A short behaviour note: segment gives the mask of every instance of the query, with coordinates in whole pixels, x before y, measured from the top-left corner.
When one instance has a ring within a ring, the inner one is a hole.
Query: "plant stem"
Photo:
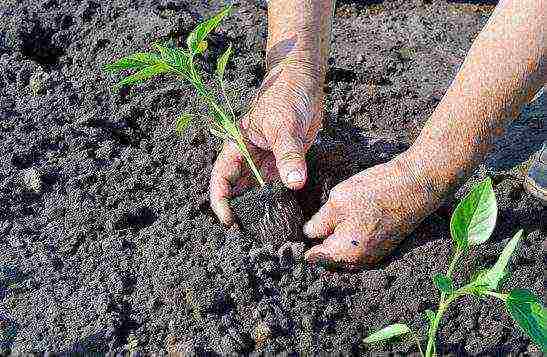
[[[238,134],[238,145],[249,166],[260,186],[264,186],[265,183],[259,171],[251,157],[250,153],[249,153],[243,140],[239,128],[235,123],[235,114],[233,109],[231,105],[225,89],[224,81],[220,78],[220,84],[222,93],[224,97],[226,104],[228,107],[232,116],[230,121],[233,123],[236,130]]]
[[[225,123],[220,123],[226,132],[235,142],[239,150],[245,159],[255,178],[262,187],[265,183],[248,150],[242,136],[238,126],[235,122],[235,115],[226,95],[222,81],[221,82],[221,88],[226,101],[227,105],[231,112],[232,118],[229,117],[222,108],[206,90],[202,80],[195,68],[192,57],[189,62],[190,68],[190,74],[191,82],[199,93],[207,102],[211,110],[219,114],[223,119]],[[227,131],[226,124],[230,125],[230,130]]]
[[[493,292],[495,291],[484,291],[484,294],[486,294],[497,298],[503,301],[506,301],[508,296],[508,294],[504,294]]]
[[[448,276],[446,277],[451,277],[451,275],[452,275],[456,265],[460,258],[462,253],[463,253],[463,250],[456,248],[456,251],[452,260],[450,264],[446,275]]]
[[[447,300],[447,293],[441,292],[441,298],[440,296],[439,306],[436,313],[434,321],[432,322],[428,331],[428,342],[425,356],[429,357],[433,356],[435,348],[435,341],[436,333],[440,323],[441,319],[449,304],[456,298],[462,294],[457,292],[452,293]],[[454,269],[462,254],[464,250],[457,248],[450,263],[446,276],[450,278],[453,273]]]
[[[244,142],[241,136],[241,134],[239,139],[238,137],[237,144],[239,149],[242,154],[246,160],[249,166],[260,186],[262,187],[266,184],[265,183],[249,152],[248,151]],[[239,129],[238,132],[239,134]]]
[[[435,318],[431,324],[429,329],[428,332],[428,341],[426,349],[426,357],[431,357],[433,356],[433,352],[435,349],[435,337],[439,324],[441,318],[447,307],[444,303],[440,303],[439,307],[435,316]]]

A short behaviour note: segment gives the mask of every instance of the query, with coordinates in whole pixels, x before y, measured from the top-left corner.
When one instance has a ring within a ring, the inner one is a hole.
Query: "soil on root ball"
[[[269,183],[262,187],[256,187],[247,191],[242,195],[235,198],[231,201],[231,205],[238,223],[239,223],[243,231],[253,236],[260,242],[269,242],[276,250],[288,241],[301,241],[303,237],[302,229],[304,222],[302,210],[297,200],[294,192],[288,189],[280,182]]]

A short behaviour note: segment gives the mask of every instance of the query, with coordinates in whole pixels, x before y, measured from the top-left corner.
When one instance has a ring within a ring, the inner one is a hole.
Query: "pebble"
[[[122,239],[115,236],[112,236],[105,238],[101,243],[104,252],[117,251],[121,251],[123,247],[123,241]]]
[[[193,304],[196,305],[200,312],[204,312],[217,313],[224,310],[224,306],[226,302],[226,294],[225,290],[219,287],[211,289],[210,287],[205,288],[201,289],[197,289],[193,291]]]
[[[295,279],[295,280],[300,281],[304,278],[305,274],[305,268],[303,264],[298,264],[293,271],[293,275]]]
[[[36,71],[38,72],[34,72],[30,78],[29,85],[32,92],[35,96],[38,95],[42,94],[46,91],[49,79],[50,79],[50,75],[48,73],[41,71]]]
[[[255,341],[257,347],[261,346],[265,344],[267,340],[271,338],[272,332],[270,328],[264,323],[260,322],[256,327],[254,335]]]
[[[229,337],[234,345],[235,345],[235,349],[238,353],[239,352],[246,350],[252,347],[252,342],[250,338],[244,334],[234,328],[230,328],[229,330],[228,328],[227,335],[224,337]]]
[[[309,296],[317,297],[321,297],[323,295],[325,288],[324,284],[322,280],[317,280],[308,288],[306,294]]]
[[[225,353],[233,353],[238,352],[239,349],[237,344],[230,335],[226,335],[222,337],[221,343],[222,351]]]
[[[292,282],[291,277],[291,276],[287,274],[282,276],[280,282],[280,286],[284,287],[288,287],[291,283]]]
[[[23,174],[23,181],[27,189],[33,192],[40,193],[42,189],[42,179],[40,173],[35,168],[31,168],[26,170],[25,170]]]
[[[337,302],[335,303],[328,304],[324,311],[323,315],[327,318],[332,319],[340,316],[343,312],[343,308],[341,304]]]

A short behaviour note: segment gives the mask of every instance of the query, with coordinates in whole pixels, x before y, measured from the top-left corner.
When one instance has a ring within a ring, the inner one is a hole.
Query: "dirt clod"
[[[293,192],[286,188],[279,182],[273,184],[269,184],[261,188],[255,188],[232,200],[231,205],[238,220],[241,225],[243,230],[256,237],[261,242],[270,243],[274,249],[279,249],[282,245],[288,241],[301,241],[303,236],[302,229],[304,222],[302,211]]]

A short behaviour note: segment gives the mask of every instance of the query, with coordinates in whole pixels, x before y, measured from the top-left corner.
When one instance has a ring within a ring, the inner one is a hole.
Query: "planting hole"
[[[116,222],[115,229],[120,230],[131,228],[133,229],[140,230],[153,224],[157,219],[156,213],[147,207],[138,207],[125,214]]]
[[[23,55],[43,66],[47,68],[54,66],[59,63],[59,58],[64,54],[64,50],[52,44],[52,37],[55,32],[51,29],[41,27],[39,23],[36,22],[31,33],[21,33],[20,35],[23,41],[21,51]]]

